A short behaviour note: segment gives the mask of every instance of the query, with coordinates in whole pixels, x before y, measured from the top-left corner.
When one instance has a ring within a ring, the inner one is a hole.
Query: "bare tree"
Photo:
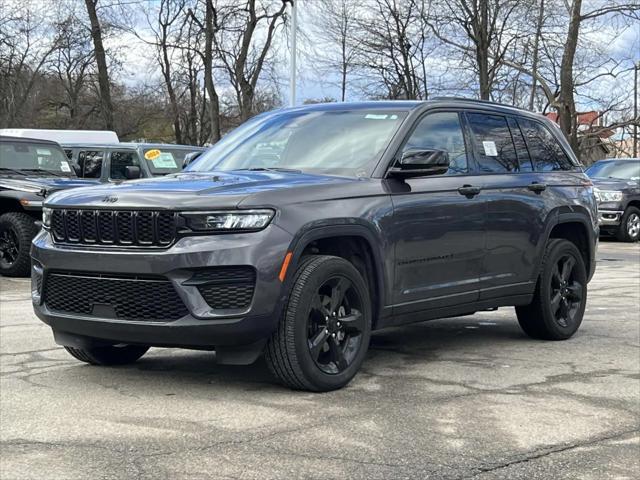
[[[102,28],[97,13],[98,0],[85,0],[87,12],[90,21],[92,41],[93,40],[95,58],[98,74],[98,78],[101,106],[101,112],[107,129],[111,130],[115,128],[113,112],[113,104],[111,98],[110,80],[103,41]]]
[[[215,37],[217,52],[228,73],[230,82],[235,91],[240,120],[244,121],[253,114],[257,83],[262,75],[266,59],[271,49],[276,31],[283,23],[287,0],[282,0],[278,8],[272,8],[271,2],[260,0],[246,0],[238,4],[227,5],[218,21],[225,25],[224,29],[219,29],[220,35]]]

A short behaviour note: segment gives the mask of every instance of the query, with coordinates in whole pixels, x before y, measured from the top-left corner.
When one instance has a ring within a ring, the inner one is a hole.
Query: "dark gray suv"
[[[367,352],[371,330],[514,305],[522,329],[533,338],[560,340],[574,335],[582,320],[587,297],[587,284],[594,273],[598,228],[594,190],[556,126],[538,115],[493,103],[455,99],[438,99],[426,102],[399,101],[316,105],[274,111],[254,118],[226,136],[182,172],[162,178],[57,193],[46,201],[42,232],[33,240],[32,295],[36,314],[53,329],[55,339],[79,360],[96,365],[125,364],[139,359],[150,346],[212,349],[220,363],[248,364],[263,353],[276,378],[292,388],[319,391],[341,388],[354,377]]]

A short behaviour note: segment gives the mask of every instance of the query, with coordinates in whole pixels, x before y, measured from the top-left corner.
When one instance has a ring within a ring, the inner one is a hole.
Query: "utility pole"
[[[297,30],[297,11],[296,2],[299,0],[291,0],[291,47],[290,70],[290,88],[289,103],[291,107],[294,107],[296,103],[296,64],[297,48],[296,44]]]
[[[633,158],[638,158],[638,124],[640,120],[638,116],[638,72],[640,69],[640,61],[637,61],[634,67],[634,107],[633,140]]]

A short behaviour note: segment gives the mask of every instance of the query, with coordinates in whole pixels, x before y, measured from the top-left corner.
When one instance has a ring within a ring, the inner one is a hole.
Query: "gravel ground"
[[[133,367],[96,368],[77,362],[54,344],[49,328],[37,320],[31,309],[28,280],[0,278],[0,479],[148,479],[271,478],[566,479],[640,479],[640,246],[604,241],[600,245],[598,270],[590,287],[586,318],[576,337],[566,342],[539,342],[522,335],[511,307],[461,318],[434,321],[375,333],[362,371],[346,389],[328,394],[293,393],[274,384],[263,362],[249,367],[218,366],[213,353],[154,348]]]

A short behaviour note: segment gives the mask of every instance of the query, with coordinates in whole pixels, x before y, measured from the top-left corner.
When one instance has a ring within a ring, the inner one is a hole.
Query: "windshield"
[[[194,149],[194,150],[174,148],[168,147],[169,148],[162,147],[154,148],[153,147],[144,149],[144,157],[153,175],[164,175],[177,172],[182,170],[184,160],[186,155],[190,153],[200,151],[200,149]]]
[[[12,171],[31,174],[39,172],[65,176],[73,176],[72,170],[62,149],[54,145],[20,142],[2,141],[0,144],[0,172],[5,171]]]
[[[630,160],[622,160],[618,161],[601,161],[594,164],[586,170],[587,175],[592,178],[613,178],[640,181],[640,161]]]
[[[282,111],[261,115],[240,126],[212,147],[185,170],[190,171],[224,171],[257,169],[290,169],[304,172],[350,176],[369,176],[407,112],[380,110],[347,110],[343,111]]]

